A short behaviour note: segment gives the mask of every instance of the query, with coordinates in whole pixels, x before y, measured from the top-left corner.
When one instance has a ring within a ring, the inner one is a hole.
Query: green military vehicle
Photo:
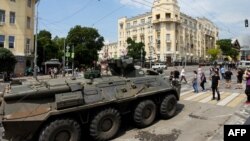
[[[151,71],[145,72],[141,70],[136,70],[133,65],[133,60],[130,58],[121,58],[121,59],[109,61],[110,70],[113,76],[96,78],[90,80],[85,78],[72,80],[60,78],[41,82],[37,84],[14,86],[7,88],[1,96],[0,116],[2,125],[4,129],[3,138],[14,141],[78,141],[83,141],[83,128],[88,128],[90,136],[93,140],[103,141],[113,139],[120,129],[121,122],[121,117],[126,114],[131,116],[136,125],[141,128],[149,126],[154,122],[155,118],[158,113],[165,119],[173,117],[176,112],[177,102],[180,97],[180,91],[181,85],[177,80],[171,81],[165,76]]]

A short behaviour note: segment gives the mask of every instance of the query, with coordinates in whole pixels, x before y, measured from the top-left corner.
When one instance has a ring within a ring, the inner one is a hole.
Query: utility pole
[[[71,56],[72,60],[72,74],[74,78],[74,55],[75,57],[74,50],[74,44],[72,47],[72,52]]]
[[[66,57],[65,50],[65,38],[64,41],[64,45],[63,49],[64,53],[63,60],[63,70],[65,70],[65,61]]]
[[[66,64],[67,72],[65,73],[68,73],[68,60],[69,62],[68,58],[70,57],[69,49],[71,48],[68,46],[65,48],[67,49],[66,53],[67,61],[66,59]]]
[[[141,69],[143,65],[143,61],[142,63],[143,59],[143,52],[142,54],[143,51],[141,46]]]
[[[37,81],[37,42],[38,36],[37,38],[38,34],[38,16],[39,12],[38,14],[38,9],[40,1],[37,1],[36,14],[36,29],[35,44],[35,48],[34,63],[34,77]]]

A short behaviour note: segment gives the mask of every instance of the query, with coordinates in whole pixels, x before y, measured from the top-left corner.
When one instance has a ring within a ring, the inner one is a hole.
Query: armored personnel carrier
[[[63,78],[54,79],[36,84],[14,86],[7,88],[1,96],[1,101],[0,114],[1,122],[4,128],[3,138],[14,141],[78,141],[83,141],[82,137],[84,133],[83,128],[88,128],[90,136],[94,140],[103,141],[113,139],[119,130],[121,123],[121,117],[126,114],[130,114],[135,124],[140,128],[147,127],[153,123],[157,114],[160,114],[162,118],[167,119],[175,116],[177,103],[180,97],[180,90],[181,86],[179,82],[175,80],[169,80],[166,76],[157,74],[156,72],[150,71],[145,72],[141,70],[136,70],[133,65],[133,60],[129,57],[116,60],[110,60],[109,65],[112,76],[108,77],[92,78],[91,80],[83,78],[75,80]]]

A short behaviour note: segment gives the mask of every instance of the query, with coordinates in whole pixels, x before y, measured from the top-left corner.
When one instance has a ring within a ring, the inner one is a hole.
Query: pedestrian
[[[193,81],[192,79],[193,88],[195,93],[198,93],[198,81],[197,76],[198,78],[197,73],[197,71],[192,71],[194,72]]]
[[[206,79],[205,74],[203,71],[201,74],[201,79],[200,77],[201,81],[200,85],[202,89],[202,91],[203,91],[207,90],[205,88]]]
[[[222,80],[223,78],[224,80],[225,69],[223,65],[221,65],[220,70]]]
[[[237,75],[237,84],[236,89],[242,89],[242,85],[243,75],[244,73],[242,69],[239,69]]]
[[[225,72],[226,88],[230,88],[231,86],[231,77],[233,74],[230,70],[230,69]]]
[[[180,73],[181,79],[180,81],[181,83],[183,79],[187,84],[187,81],[185,75],[185,67],[183,67],[181,71],[181,75]]]
[[[172,71],[171,70],[169,80],[172,81],[173,81],[174,77],[174,72]]]
[[[212,95],[212,100],[215,100],[215,90],[217,94],[217,99],[219,102],[220,98],[220,94],[218,89],[219,87],[219,83],[220,79],[219,72],[218,71],[214,71],[213,75],[212,76],[212,81],[211,79],[212,83],[211,88],[212,88],[212,92],[213,96]]]
[[[58,70],[55,66],[53,70],[54,76],[54,78],[58,78],[57,77]]]
[[[246,80],[246,85],[245,94],[247,95],[247,99],[246,103],[248,103],[249,105],[250,101],[250,71],[249,68],[246,72],[245,76]]]
[[[179,80],[180,73],[175,66],[174,74],[174,78],[175,80]]]

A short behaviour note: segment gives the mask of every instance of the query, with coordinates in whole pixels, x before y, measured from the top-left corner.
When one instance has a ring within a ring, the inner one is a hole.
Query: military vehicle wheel
[[[121,118],[119,113],[117,110],[113,109],[109,108],[111,109],[106,109],[98,113],[93,119],[90,124],[90,134],[95,140],[99,140],[103,141],[104,140],[108,140],[114,137],[118,131],[121,123]]]
[[[134,115],[134,121],[137,125],[138,126],[142,128],[148,126],[153,123],[154,120],[156,115],[156,106],[154,102],[150,100],[145,100],[147,101],[143,101],[138,104],[135,110]]]
[[[40,136],[39,137],[39,141],[80,141],[81,135],[81,128],[79,123],[73,119],[59,119],[49,123],[41,132]]]
[[[160,113],[163,118],[166,119],[173,117],[175,115],[177,107],[177,101],[175,96],[173,95],[169,95],[165,97],[161,104],[160,109]]]

